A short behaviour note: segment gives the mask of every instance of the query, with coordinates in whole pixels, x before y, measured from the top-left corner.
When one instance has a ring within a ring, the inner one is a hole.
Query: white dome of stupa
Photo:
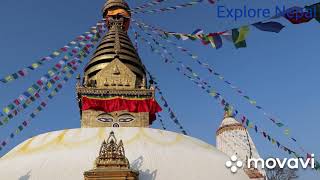
[[[226,119],[225,117],[220,125],[220,127],[223,127],[229,125],[241,125],[238,121],[231,117],[226,117]]]
[[[93,168],[95,159],[98,155],[102,141],[106,139],[111,131],[114,131],[115,135],[119,140],[123,140],[125,152],[132,169],[139,171],[139,180],[204,180],[208,179],[227,180],[247,180],[249,179],[242,170],[234,174],[225,166],[226,161],[230,160],[228,156],[218,150],[214,147],[204,142],[194,138],[171,132],[147,128],[82,128],[80,129],[75,129],[52,132],[40,135],[27,140],[15,148],[0,159],[0,169],[1,179],[8,180],[79,180],[84,179],[84,172]]]

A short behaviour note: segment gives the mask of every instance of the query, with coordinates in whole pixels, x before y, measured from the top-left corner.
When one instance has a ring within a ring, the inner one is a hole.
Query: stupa
[[[229,160],[229,156],[221,152],[213,146],[195,138],[172,132],[149,128],[156,116],[161,109],[155,99],[154,87],[147,83],[146,70],[127,34],[131,16],[128,4],[122,0],[108,0],[103,8],[103,14],[109,31],[104,37],[90,61],[85,68],[83,78],[79,80],[76,89],[80,112],[81,128],[63,130],[41,134],[27,140],[16,147],[0,159],[0,169],[1,179],[10,180],[78,180],[82,179],[89,180],[167,180],[204,180],[208,179],[227,180],[249,180],[243,169],[234,175],[224,164]]]
[[[252,139],[249,134],[248,130],[242,126],[239,122],[235,120],[232,114],[228,111],[227,111],[222,122],[220,126],[216,132],[216,145],[218,149],[230,156],[236,156],[239,160],[245,164],[247,164],[248,160],[253,158],[258,160],[260,157],[258,151]],[[266,180],[266,173],[264,169],[262,169],[260,165],[257,169],[253,168],[248,169],[246,165],[242,167],[250,179],[259,180]]]

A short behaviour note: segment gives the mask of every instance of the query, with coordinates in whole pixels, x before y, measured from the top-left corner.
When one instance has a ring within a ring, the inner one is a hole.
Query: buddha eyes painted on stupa
[[[130,122],[134,120],[134,116],[133,116],[130,114],[124,113],[126,114],[120,114],[118,117],[118,121],[120,122],[124,122],[125,123]]]
[[[117,113],[113,116],[112,114],[108,113],[103,113],[97,116],[97,120],[104,123],[113,123],[113,127],[120,127],[121,125],[121,123],[129,123],[135,120],[135,117],[132,115],[128,113],[125,113],[117,115]]]

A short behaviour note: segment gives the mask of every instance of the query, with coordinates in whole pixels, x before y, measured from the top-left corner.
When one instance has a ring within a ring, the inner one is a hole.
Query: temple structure
[[[234,118],[230,113],[226,112],[223,120],[219,128],[216,132],[216,145],[218,149],[230,156],[230,157],[234,155],[245,164],[247,164],[249,158],[253,158],[257,159],[261,158],[250,136],[248,131],[237,121]],[[249,169],[243,166],[244,170],[248,176],[252,179],[259,180],[265,180],[266,172],[260,167],[257,169],[253,168]]]
[[[243,170],[233,173],[224,165],[231,157],[199,139],[172,132],[149,128],[156,116],[161,109],[155,99],[155,92],[152,84],[148,84],[146,70],[128,36],[127,31],[130,25],[130,8],[124,0],[108,0],[103,8],[103,16],[109,31],[104,37],[85,69],[83,77],[79,79],[76,89],[80,112],[81,128],[73,129],[68,129],[42,134],[27,140],[16,147],[0,159],[0,169],[1,179],[12,180],[77,180],[81,179],[90,180],[199,180],[215,179],[220,180],[248,180],[249,178]],[[219,132],[224,133],[222,128]]]
[[[155,89],[151,86],[147,86],[146,70],[140,59],[140,58],[127,34],[130,22],[130,13],[128,4],[119,0],[113,0],[106,3],[103,9],[104,16],[109,31],[104,37],[90,61],[85,68],[83,81],[80,80],[77,87],[77,91],[81,116],[81,127],[148,127],[155,119],[155,113],[159,112],[161,108],[154,99]]]
[[[138,180],[139,173],[130,169],[130,165],[128,160],[125,155],[124,146],[122,140],[118,143],[113,131],[111,132],[109,138],[102,143],[99,154],[95,162],[95,168],[91,170],[84,172],[85,180],[109,179],[116,180]]]

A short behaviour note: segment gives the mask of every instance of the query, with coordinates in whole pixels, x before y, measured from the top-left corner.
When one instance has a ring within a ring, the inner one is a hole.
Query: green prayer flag
[[[212,36],[210,36],[209,35],[208,40],[213,48],[217,48],[216,47],[214,40]]]
[[[245,98],[249,100],[251,99],[247,96],[242,96]]]
[[[283,127],[285,125],[281,123],[276,123],[278,127]]]
[[[237,41],[239,37],[239,31],[237,29],[233,29],[232,32],[232,36],[234,44],[236,48],[245,48],[246,46],[246,42],[245,40],[238,42]]]
[[[58,72],[58,69],[54,67],[52,68],[53,72]]]
[[[16,108],[15,107],[13,104],[9,104],[8,107],[11,111],[12,110]]]
[[[3,123],[6,124],[9,122],[9,118],[7,117],[3,119]]]
[[[181,36],[178,34],[173,34],[174,37],[179,40],[181,39]]]
[[[32,87],[36,90],[40,89],[39,88],[39,86],[35,84],[33,84]]]
[[[197,39],[197,36],[195,35],[186,35],[189,39],[193,41]]]
[[[19,126],[18,128],[21,132],[23,130],[23,126]]]
[[[316,170],[320,170],[320,164],[317,160],[315,163],[316,164],[315,167]]]

